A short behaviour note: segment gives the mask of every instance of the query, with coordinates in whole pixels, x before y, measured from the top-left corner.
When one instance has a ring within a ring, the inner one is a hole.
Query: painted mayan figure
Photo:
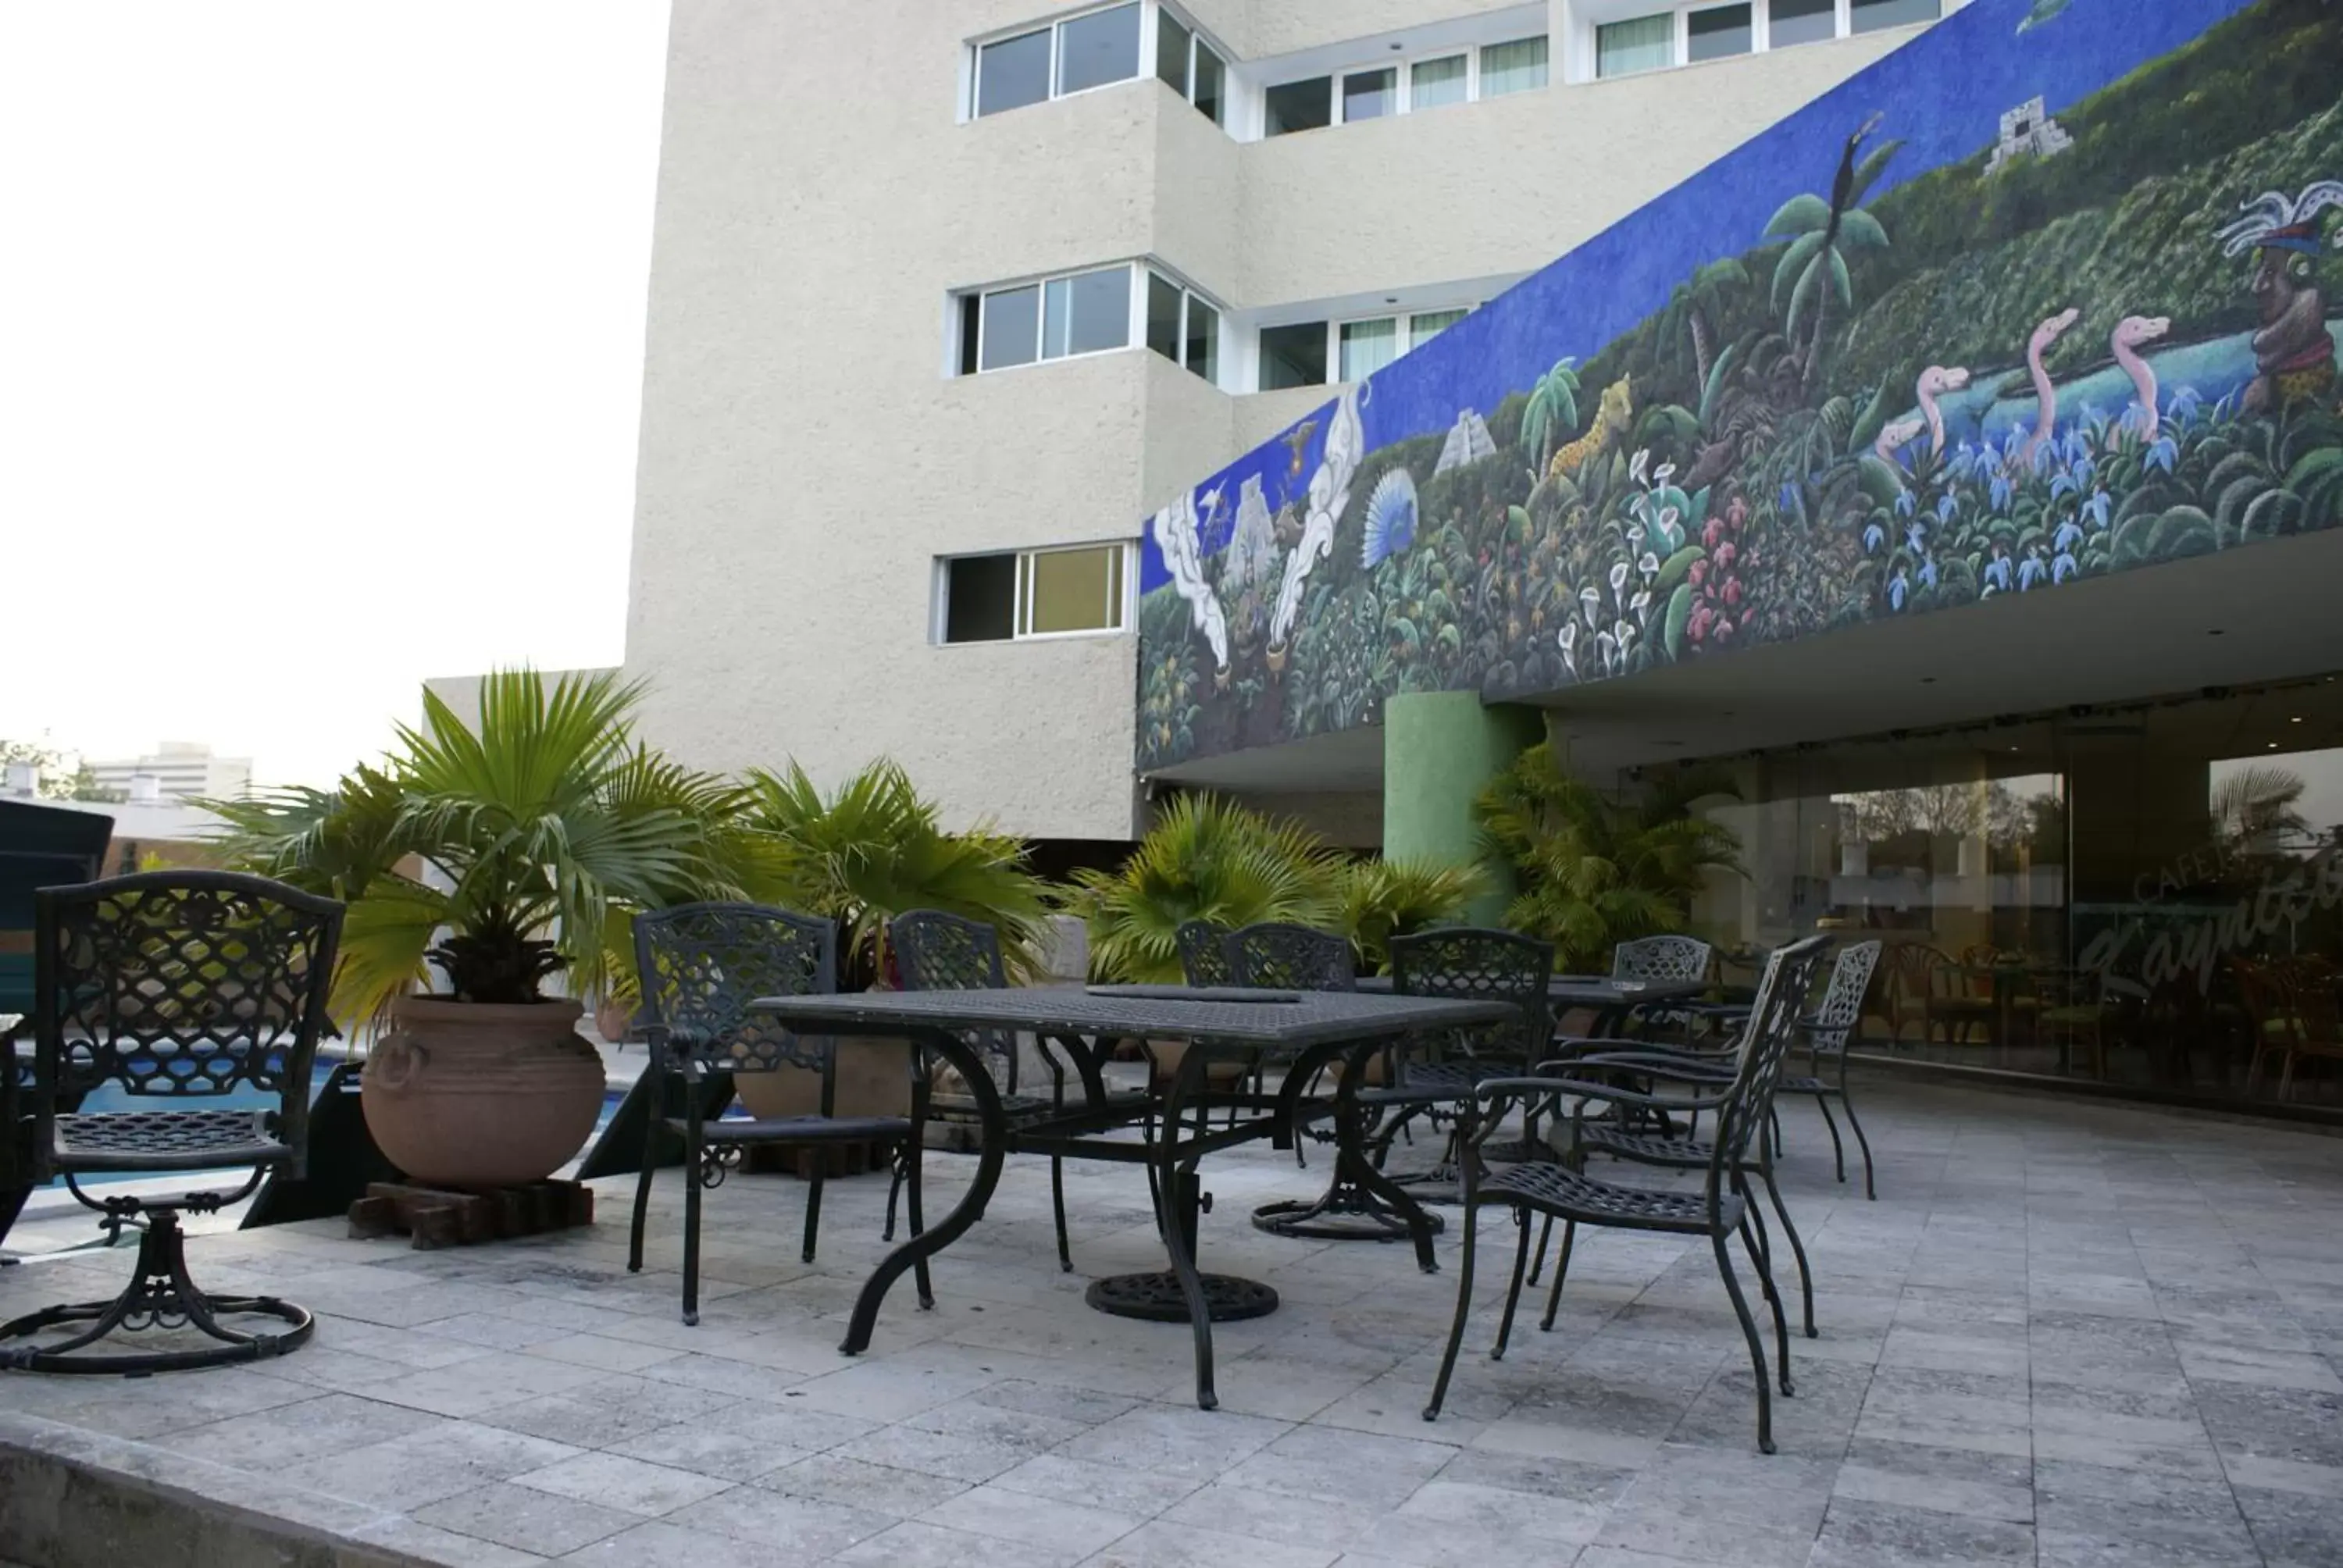
[[[1549,468],[1550,477],[1574,477],[1584,465],[1605,450],[1612,441],[1628,431],[1632,418],[1632,377],[1624,377],[1603,391],[1596,414],[1585,436],[1557,449]]]
[[[2327,327],[2327,306],[2318,269],[2322,249],[2322,216],[2330,208],[2343,208],[2343,182],[2328,180],[2313,184],[2290,200],[2283,192],[2269,192],[2243,206],[2243,216],[2219,232],[2228,256],[2257,250],[2259,258],[2250,285],[2262,324],[2252,338],[2258,372],[2243,405],[2249,413],[2272,414],[2295,402],[2326,402],[2336,388],[2337,372],[2335,343]]]

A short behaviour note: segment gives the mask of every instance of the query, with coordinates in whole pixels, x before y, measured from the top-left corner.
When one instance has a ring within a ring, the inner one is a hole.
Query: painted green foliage
[[[1244,628],[1264,613],[1223,587],[1235,653],[1221,670],[1167,589],[1143,608],[1140,766],[1374,723],[1393,693],[1439,689],[1523,695],[1878,618],[1965,605],[2343,522],[2343,432],[2330,345],[2297,338],[2298,370],[2279,376],[2270,356],[2282,320],[2322,322],[2341,339],[2330,236],[2342,210],[2343,118],[2333,62],[2343,58],[2343,8],[2322,0],[2258,0],[2187,45],[2060,112],[2074,145],[2057,156],[1975,157],[1893,184],[1902,145],[1876,115],[1794,184],[1753,250],[1701,261],[1653,315],[1585,360],[1558,360],[1486,416],[1487,455],[1458,463],[1448,432],[1415,437],[1366,453],[1327,558],[1306,575],[1297,632],[1280,661],[1263,659]],[[1413,482],[1413,546],[1364,564],[1369,495],[1395,467]],[[1283,516],[1252,581],[1275,586],[1298,532]]]

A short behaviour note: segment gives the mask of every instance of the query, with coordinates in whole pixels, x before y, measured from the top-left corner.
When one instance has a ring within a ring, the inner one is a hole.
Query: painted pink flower
[[[1738,607],[1742,596],[1740,581],[1736,578],[1728,578],[1725,584],[1723,597],[1727,607]]]
[[[1722,518],[1712,517],[1704,527],[1702,537],[1704,547],[1713,553],[1717,548],[1725,532],[1725,523]]]

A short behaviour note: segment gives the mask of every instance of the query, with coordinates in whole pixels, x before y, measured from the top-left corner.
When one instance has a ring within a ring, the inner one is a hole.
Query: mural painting
[[[2022,594],[2343,522],[2343,419],[2336,364],[2343,329],[2343,5],[2335,0],[1979,0],[1164,508],[1144,529],[1139,768],[1373,723],[1391,693],[1453,688],[1521,696],[1861,623]]]

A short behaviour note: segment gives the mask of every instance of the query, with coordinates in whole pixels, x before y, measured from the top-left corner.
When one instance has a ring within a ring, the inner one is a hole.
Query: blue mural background
[[[2343,22],[2331,0],[1977,1],[1204,481],[1149,520],[1141,557],[1141,768],[1373,721],[1392,691],[1447,687],[1519,695],[1862,619],[1958,604],[2336,521],[2333,347],[2301,336],[2328,318],[2317,266],[2343,194],[2343,136],[2335,103]],[[2076,128],[2008,156],[2006,116],[2034,99]],[[2281,385],[2262,360],[2282,347],[2301,366]]]

